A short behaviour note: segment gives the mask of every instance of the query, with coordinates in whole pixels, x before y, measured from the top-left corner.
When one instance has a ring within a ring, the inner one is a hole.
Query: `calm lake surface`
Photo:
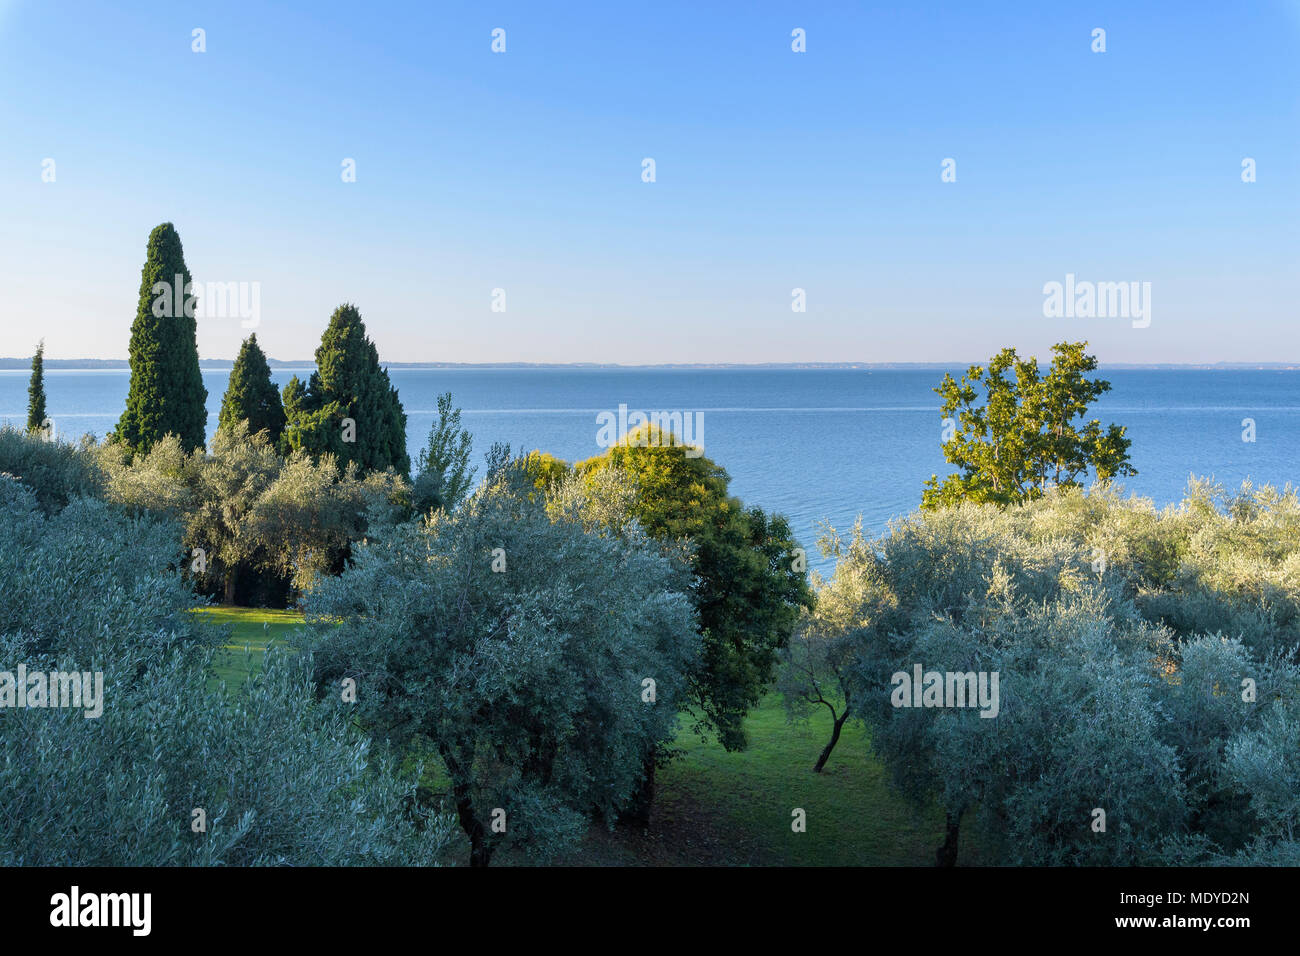
[[[788,517],[813,566],[826,570],[827,563],[813,558],[820,521],[846,531],[860,513],[868,529],[883,530],[889,520],[916,508],[924,479],[951,471],[941,456],[938,398],[931,390],[944,375],[936,370],[652,369],[565,369],[391,369],[390,375],[408,414],[408,449],[413,459],[425,442],[441,391],[451,391],[473,436],[477,464],[493,441],[509,442],[514,451],[540,449],[572,462],[599,453],[597,415],[626,405],[630,411],[699,413],[706,455],[729,470],[734,494]],[[1101,373],[1114,387],[1096,406],[1096,417],[1128,426],[1133,462],[1140,474],[1126,482],[1126,488],[1163,504],[1179,500],[1189,475],[1210,476],[1232,487],[1244,480],[1280,485],[1300,479],[1300,372],[1269,370],[1113,370]],[[46,369],[47,408],[61,437],[74,438],[88,432],[102,438],[122,414],[129,383],[128,370]],[[0,422],[25,423],[28,371],[0,370]],[[205,371],[211,436],[229,372]],[[281,387],[295,372],[304,380],[312,369],[275,369],[273,379]],[[1244,418],[1256,421],[1256,442],[1242,441]]]

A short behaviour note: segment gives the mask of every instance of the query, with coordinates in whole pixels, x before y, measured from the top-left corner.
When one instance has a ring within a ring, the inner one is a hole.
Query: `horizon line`
[[[396,369],[523,369],[749,369],[864,370],[968,368],[973,365],[988,365],[988,358],[975,361],[959,360],[854,362],[850,361],[826,362],[681,362],[628,364],[612,362],[533,362],[517,361],[495,362],[381,362],[381,367]],[[1227,369],[1300,370],[1300,361],[1272,361],[1167,362],[1098,362],[1098,369]],[[43,367],[68,370],[130,369],[130,359],[60,359],[44,358]],[[267,364],[273,368],[316,368],[315,359],[283,360],[267,357]],[[0,370],[29,369],[34,356],[24,357],[0,357]],[[200,359],[200,369],[220,369],[233,366],[235,359]]]

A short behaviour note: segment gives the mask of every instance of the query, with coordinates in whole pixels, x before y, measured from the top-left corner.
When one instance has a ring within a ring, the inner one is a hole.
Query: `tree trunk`
[[[956,864],[958,848],[958,842],[961,813],[954,816],[950,811],[946,816],[946,830],[944,842],[937,852],[936,861],[936,867],[952,867]]]
[[[235,605],[236,597],[236,591],[238,576],[238,565],[233,565],[227,568],[224,584],[224,603],[228,605]]]
[[[842,727],[850,714],[846,706],[845,712],[834,721],[831,738],[821,753],[814,768],[814,772],[820,773],[823,769],[841,734]]]
[[[471,867],[485,867],[489,865],[492,852],[492,848],[487,840],[484,828],[474,815],[472,807],[467,799],[463,799],[457,802],[457,810],[458,820],[463,831],[469,836],[471,845],[470,863]]]
[[[619,816],[619,822],[627,825],[648,829],[650,825],[650,817],[654,799],[656,783],[655,779],[657,758],[657,748],[653,748],[645,760],[642,782],[629,805]]]
[[[480,837],[476,838],[471,835],[471,853],[470,862],[471,868],[489,866],[492,852],[491,846],[484,840]]]
[[[439,742],[438,749],[452,782],[452,793],[456,802],[457,819],[462,830],[469,837],[471,845],[470,863],[471,867],[485,867],[489,865],[493,849],[483,825],[475,815],[471,799],[471,790],[466,778],[461,775],[460,763],[449,746]],[[465,765],[469,767],[473,763],[474,754],[472,748],[466,756]]]

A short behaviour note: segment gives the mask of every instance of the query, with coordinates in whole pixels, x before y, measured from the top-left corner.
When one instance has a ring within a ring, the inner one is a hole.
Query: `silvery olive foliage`
[[[1124,499],[1109,487],[1050,492],[1038,501],[1007,507],[967,504],[913,514],[879,538],[830,539],[827,546],[839,556],[836,572],[819,594],[814,621],[822,634],[854,644],[848,691],[896,785],[923,807],[937,802],[946,815],[947,835],[939,861],[953,863],[963,822],[973,822],[981,846],[993,860],[1025,864],[1264,863],[1293,860],[1300,807],[1296,799],[1296,729],[1300,714],[1300,628],[1300,506],[1294,492],[1245,487],[1236,495],[1193,481],[1182,504],[1159,512],[1142,499]],[[894,706],[891,677],[920,663],[926,670],[999,673],[998,716],[982,718],[977,708]],[[1105,812],[1105,830],[1095,826],[1097,809]],[[1202,612],[1202,627],[1186,608]]]
[[[0,425],[0,474],[8,474],[24,482],[36,496],[39,506],[48,514],[65,507],[73,498],[84,496],[96,497],[102,494],[105,478],[93,454],[87,452],[95,446],[93,436],[86,436],[77,444],[64,441],[51,441],[38,433],[25,432],[8,425]]]
[[[340,717],[316,705],[306,661],[286,652],[268,654],[266,669],[233,692],[211,682],[213,639],[187,610],[196,600],[174,567],[180,552],[179,528],[163,518],[126,516],[103,502],[76,500],[54,516],[44,517],[32,492],[11,477],[2,477],[0,491],[0,661],[7,670],[103,672],[102,715],[88,719],[79,708],[5,708],[0,711],[0,865],[84,866],[88,865],[427,864],[439,860],[451,823],[416,810],[413,773],[402,782],[392,766],[372,756],[367,740]]]
[[[700,645],[687,592],[691,582],[685,562],[646,537],[631,519],[603,520],[608,498],[568,482],[542,495],[521,462],[508,465],[451,514],[439,510],[420,522],[397,526],[379,541],[355,550],[352,565],[338,578],[322,580],[308,597],[307,610],[318,640],[313,650],[321,692],[378,737],[399,747],[437,753],[445,774],[444,805],[456,813],[474,865],[486,865],[501,848],[544,860],[571,847],[595,816],[610,824],[637,789],[648,753],[672,736]],[[356,682],[356,704],[343,702],[338,688],[349,678]],[[646,678],[654,680],[654,699],[645,697]]]
[[[199,603],[175,570],[183,559],[177,526],[169,520],[151,516],[129,517],[103,502],[80,498],[49,518],[44,515],[33,492],[12,477],[0,475],[0,515],[5,533],[0,534],[0,633],[10,635],[33,653],[62,653],[87,661],[98,654],[109,654],[143,668],[149,659],[177,646],[199,640],[198,626],[177,611]],[[10,659],[4,669],[12,670],[17,661]]]
[[[203,587],[232,603],[236,598],[236,585],[261,575],[286,580],[293,588],[305,588],[320,575],[340,571],[354,540],[405,517],[409,507],[409,484],[390,470],[361,475],[354,463],[344,467],[328,453],[315,459],[301,451],[282,459],[263,432],[250,436],[245,421],[217,430],[209,449],[186,454],[175,436],[163,437],[146,453],[130,458],[121,445],[106,445],[97,453],[107,478],[106,499],[130,509],[171,516],[184,525],[187,551],[204,549],[207,568],[192,572]]]
[[[409,510],[409,484],[392,471],[371,472],[362,476],[354,462],[343,466],[327,454],[316,461],[303,454],[293,454],[285,460],[279,473],[254,505],[247,522],[247,534],[267,556],[265,567],[288,576],[296,589],[305,590],[322,576],[341,571],[354,542],[376,535],[404,518]]]
[[[416,458],[418,472],[413,481],[411,495],[414,509],[422,514],[434,509],[453,510],[472,490],[475,469],[470,463],[472,443],[472,435],[461,426],[461,409],[453,406],[451,392],[440,394],[437,400],[438,418],[431,427],[426,446]]]
[[[806,719],[815,711],[827,710],[832,722],[831,736],[813,766],[815,773],[824,768],[838,742],[844,726],[855,716],[854,693],[857,683],[854,671],[862,629],[868,623],[859,616],[873,583],[873,576],[865,571],[862,553],[849,558],[848,549],[865,547],[860,517],[849,542],[843,542],[831,528],[819,543],[823,556],[837,558],[836,568],[829,583],[814,573],[810,584],[818,596],[814,610],[804,609],[787,646],[781,650],[781,662],[777,684],[790,721]]]

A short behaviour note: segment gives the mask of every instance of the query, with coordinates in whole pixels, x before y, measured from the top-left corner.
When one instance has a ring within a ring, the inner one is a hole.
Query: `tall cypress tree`
[[[219,428],[229,429],[242,420],[248,422],[250,435],[264,430],[273,444],[278,442],[285,427],[286,417],[279,392],[271,381],[270,369],[265,356],[258,344],[254,332],[242,345],[233,367],[219,414]]]
[[[43,380],[43,357],[44,345],[41,339],[32,362],[32,370],[29,388],[29,401],[27,423],[28,430],[39,430],[43,428],[46,417],[46,399]]]
[[[376,347],[368,337],[358,309],[350,303],[335,309],[316,353],[316,368],[305,387],[295,379],[286,386],[284,403],[289,417],[284,444],[287,449],[303,449],[315,455],[331,451],[344,463],[356,461],[364,473],[392,468],[402,475],[409,475],[410,463],[406,448],[406,416],[386,370],[380,366]],[[345,417],[355,421],[355,434],[350,436],[342,429]]]
[[[179,236],[171,223],[162,223],[150,233],[142,276],[136,317],[132,326],[130,345],[131,378],[127,406],[111,438],[127,445],[133,452],[144,453],[167,433],[177,434],[187,452],[204,446],[206,434],[206,393],[199,366],[191,280]]]

